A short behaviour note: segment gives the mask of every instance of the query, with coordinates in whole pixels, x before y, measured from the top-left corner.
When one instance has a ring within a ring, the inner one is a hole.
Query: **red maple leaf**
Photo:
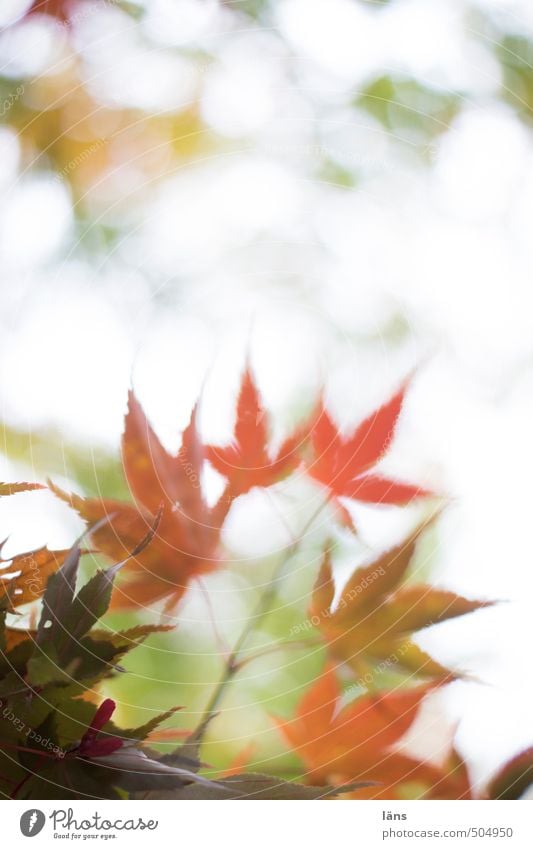
[[[34,0],[26,15],[45,14],[55,18],[63,23],[68,22],[72,12],[73,0]]]
[[[252,374],[248,366],[243,375],[237,403],[236,419],[232,444],[226,447],[208,446],[206,450],[207,458],[217,471],[228,479],[228,492],[233,497],[246,493],[254,487],[267,487],[276,482],[294,470],[299,461],[299,450],[305,435],[304,429],[299,429],[283,442],[281,446],[273,456],[269,450],[269,421]]]
[[[113,700],[108,698],[98,707],[89,727],[82,737],[76,750],[80,756],[90,758],[107,756],[123,746],[123,742],[121,738],[109,735],[99,736],[105,724],[111,719],[117,705]]]
[[[399,505],[407,503],[417,497],[425,497],[433,494],[419,486],[392,480],[370,472],[385,455],[392,441],[408,385],[406,381],[392,398],[364,420],[350,436],[345,437],[341,435],[322,402],[312,430],[311,438],[314,458],[306,465],[309,475],[329,489],[334,496],[344,496],[366,503]]]
[[[189,424],[183,433],[180,451],[174,456],[166,451],[148,421],[134,393],[130,392],[122,445],[123,465],[135,505],[117,500],[85,498],[66,493],[51,484],[51,489],[61,498],[69,503],[88,523],[93,524],[105,517],[109,520],[92,534],[93,543],[112,560],[122,560],[131,552],[153,524],[157,513],[161,516],[156,533],[148,546],[123,568],[123,579],[113,592],[112,607],[126,608],[149,603],[165,598],[178,602],[192,577],[206,573],[218,565],[218,551],[221,527],[231,502],[225,495],[212,507],[207,506],[202,489],[202,475],[205,452],[197,431],[194,410]]]

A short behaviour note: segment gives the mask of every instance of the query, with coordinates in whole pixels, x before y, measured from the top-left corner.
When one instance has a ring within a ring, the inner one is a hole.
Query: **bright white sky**
[[[207,375],[204,423],[211,439],[229,435],[232,395],[248,340],[261,384],[280,433],[325,377],[332,407],[345,427],[381,400],[414,363],[421,363],[391,460],[391,469],[451,495],[454,502],[442,520],[434,581],[476,597],[506,598],[507,604],[451,624],[423,639],[443,661],[461,659],[486,685],[455,685],[447,701],[451,716],[463,716],[459,738],[482,774],[531,740],[530,611],[533,583],[529,536],[533,469],[533,244],[531,237],[533,174],[530,130],[496,96],[502,79],[493,55],[466,24],[464,0],[397,0],[376,14],[352,0],[292,0],[276,4],[275,22],[290,52],[271,31],[232,31],[215,2],[181,2],[179,20],[172,0],[152,0],[143,33],[111,4],[78,20],[75,30],[92,93],[102,100],[162,111],[185,106],[201,81],[201,108],[205,121],[231,144],[226,153],[210,156],[137,193],[135,163],[123,181],[134,188],[130,199],[100,200],[99,212],[110,221],[126,216],[129,234],[114,252],[88,264],[73,242],[73,205],[66,185],[45,171],[21,174],[17,139],[7,127],[0,131],[0,184],[7,198],[0,211],[1,293],[2,313],[0,403],[6,421],[34,430],[53,424],[71,441],[117,447],[128,385],[133,381],[157,429],[171,447]],[[424,168],[411,149],[418,141],[399,144],[369,115],[348,106],[352,91],[386,68],[414,75],[435,87],[468,91],[462,112],[434,148],[432,166]],[[66,50],[64,33],[33,21],[14,35],[0,33],[6,73],[55,74]],[[23,545],[70,543],[74,526],[58,508],[33,507],[26,498],[33,531],[24,540],[18,500],[0,505],[3,526]],[[357,164],[363,175],[355,190],[341,189],[310,177],[314,144],[326,146],[341,165]],[[528,0],[485,0],[482,6],[504,16],[508,30],[533,34],[533,8]],[[358,518],[368,544],[383,545],[383,527],[397,534],[399,517],[362,509]],[[218,61],[203,69],[173,52],[174,47],[207,45]],[[7,25],[27,3],[3,0],[0,25]],[[401,318],[408,331],[401,343],[393,343],[387,329]],[[6,464],[4,479],[23,472]]]

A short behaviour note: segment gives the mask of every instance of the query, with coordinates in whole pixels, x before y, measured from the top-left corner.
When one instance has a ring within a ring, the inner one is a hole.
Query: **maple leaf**
[[[405,798],[412,786],[424,794],[438,798],[467,798],[471,792],[463,763],[453,756],[445,766],[439,767],[394,749],[416,720],[424,700],[438,685],[431,683],[414,688],[363,696],[341,709],[341,690],[333,669],[329,666],[307,692],[298,705],[295,717],[290,720],[275,720],[284,738],[305,765],[307,780],[313,784],[347,785],[353,781],[374,782],[375,784],[354,793],[356,798],[380,798],[384,799]]]
[[[332,798],[345,792],[345,788],[326,786],[315,787],[281,779],[274,776],[257,773],[244,773],[236,775],[231,775],[218,780],[210,785],[204,785],[197,783],[191,783],[174,791],[166,793],[150,793],[142,798],[174,799],[203,801],[208,800],[281,800],[285,801],[306,800],[315,800]],[[355,789],[354,785],[363,786],[365,782],[355,782],[350,788]]]
[[[215,782],[190,784],[169,792],[151,792],[141,798],[205,800],[229,799],[250,800],[266,799],[275,800],[318,799],[331,798],[344,792],[344,788],[329,786],[314,787],[291,781],[286,781],[274,776],[257,773],[246,773],[242,770],[255,749],[254,744],[249,744],[235,759],[228,770],[217,776]],[[185,765],[196,773],[202,766],[199,755],[198,728],[181,747],[160,759],[161,763],[171,766]],[[358,789],[367,786],[367,782],[354,782],[350,784],[351,789]]]
[[[111,773],[118,773],[119,777],[118,786],[130,792],[144,791],[142,798],[151,798],[150,791],[156,791],[155,798],[165,798],[165,792],[178,792],[180,788],[185,788],[191,784],[222,792],[223,798],[228,798],[228,794],[224,792],[224,788],[218,783],[200,775],[176,758],[173,765],[166,764],[163,758],[153,757],[151,752],[134,745],[125,745],[106,755],[100,756],[92,759],[92,763],[101,767],[105,767]]]
[[[243,773],[245,768],[255,754],[257,749],[257,745],[255,741],[251,741],[241,749],[232,759],[230,763],[220,774],[220,778],[228,778]]]
[[[115,705],[114,700],[106,699],[96,708],[86,700],[88,689],[117,669],[115,660],[151,633],[169,629],[165,626],[139,625],[117,634],[110,631],[96,630],[93,626],[108,609],[113,583],[124,562],[119,562],[104,570],[99,570],[76,592],[81,549],[76,544],[68,553],[61,568],[49,577],[44,595],[42,611],[37,630],[31,631],[31,636],[10,646],[6,638],[5,611],[0,611],[0,688],[3,710],[0,719],[0,785],[3,794],[16,798],[120,798],[131,792],[175,791],[193,782],[213,789],[217,785],[192,771],[178,754],[172,764],[162,762],[158,755],[143,747],[144,738],[179,708],[173,707],[137,728],[120,730],[112,721]],[[156,523],[129,555],[140,554],[149,543],[157,528]]]
[[[44,14],[55,18],[63,24],[67,24],[72,16],[73,10],[73,4],[72,0],[34,0],[30,8],[27,12],[26,15]]]
[[[12,483],[4,483],[0,483],[0,496],[6,496],[18,493],[43,489],[44,485],[37,483],[20,482]]]
[[[329,551],[325,554],[312,597],[310,615],[325,639],[329,655],[346,662],[365,680],[367,674],[373,682],[381,671],[396,670],[429,678],[448,678],[454,674],[434,660],[411,640],[412,633],[427,627],[489,606],[494,602],[466,599],[452,592],[423,585],[402,585],[412,561],[417,541],[424,524],[404,542],[380,555],[366,566],[356,569],[345,586],[338,602],[334,606],[334,586]]]
[[[19,644],[27,640],[34,640],[36,635],[35,629],[27,629],[17,628],[9,626],[5,626],[4,639],[4,650],[9,652]]]
[[[100,733],[105,725],[109,722],[116,708],[116,703],[111,699],[106,699],[97,709],[91,722],[76,748],[81,757],[100,757],[111,754],[117,749],[122,747],[123,743],[121,738],[110,735],[101,736]]]
[[[269,421],[251,371],[247,366],[243,374],[237,404],[235,425],[232,444],[226,447],[207,446],[206,457],[214,468],[228,480],[228,496],[232,498],[246,493],[254,487],[267,487],[280,480],[295,469],[299,461],[299,452],[305,433],[304,428],[300,428],[284,441],[273,457],[269,450]]]
[[[45,546],[35,550],[18,554],[10,558],[5,558],[1,556],[6,540],[0,543],[0,609],[16,612],[16,608],[40,598],[45,591],[48,579],[62,566],[69,554],[70,550],[50,550]],[[14,483],[0,483],[0,497],[45,488],[40,483],[16,482]],[[6,627],[6,644],[13,645],[23,640],[31,632]]]
[[[45,590],[48,578],[58,570],[64,562],[70,550],[49,550],[46,546],[33,551],[20,554],[8,559],[0,558],[0,604],[4,603],[12,610],[17,607],[36,600],[42,596]]]
[[[402,407],[408,384],[406,381],[392,398],[364,420],[350,436],[342,437],[322,401],[311,434],[313,457],[306,467],[310,476],[328,488],[334,497],[342,496],[368,503],[398,505],[406,504],[415,498],[432,496],[431,492],[421,487],[388,479],[370,471],[383,459],[391,443]]]
[[[533,746],[515,756],[502,767],[491,780],[487,790],[488,798],[493,799],[519,799],[533,784]]]
[[[112,602],[113,608],[128,608],[168,598],[174,603],[180,599],[192,578],[210,571],[217,567],[221,527],[231,504],[223,497],[211,508],[206,504],[201,485],[205,451],[197,431],[194,410],[190,422],[182,436],[182,445],[176,457],[168,453],[153,430],[133,392],[130,392],[122,445],[122,455],[125,474],[136,505],[110,499],[85,498],[67,493],[50,483],[50,489],[59,497],[71,505],[86,522],[92,524],[107,517],[108,521],[90,534],[94,544],[107,556],[115,560],[123,559],[153,523],[156,513],[161,512],[158,529],[150,545],[128,563],[123,580],[115,590]]]

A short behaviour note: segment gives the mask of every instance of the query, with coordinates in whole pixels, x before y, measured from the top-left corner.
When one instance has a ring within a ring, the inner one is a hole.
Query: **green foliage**
[[[115,576],[122,563],[98,572],[77,591],[76,587],[81,551],[76,545],[70,552],[61,569],[49,579],[36,632],[21,633],[22,640],[11,646],[6,626],[6,610],[1,611],[0,632],[1,659],[0,670],[0,792],[12,798],[120,798],[132,789],[145,792],[158,788],[173,790],[190,782],[211,784],[183,765],[178,753],[171,766],[160,762],[157,755],[140,745],[153,730],[176,711],[174,707],[137,728],[120,729],[110,720],[115,706],[108,698],[98,709],[86,698],[95,698],[95,685],[120,672],[118,661],[151,634],[166,629],[158,625],[137,626],[118,634],[93,627],[107,610]]]
[[[403,132],[407,141],[415,141],[428,144],[439,135],[447,130],[460,108],[461,99],[459,94],[433,89],[416,79],[392,77],[387,74],[373,80],[355,99],[355,103],[362,107],[376,118],[389,130],[401,137]]]
[[[533,119],[533,43],[526,37],[515,35],[508,35],[503,37],[497,48],[497,54],[502,66],[503,74],[503,80],[502,95],[529,124]]]

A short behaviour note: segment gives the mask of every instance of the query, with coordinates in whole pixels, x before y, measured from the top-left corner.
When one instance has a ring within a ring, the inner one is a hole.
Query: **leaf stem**
[[[31,748],[19,745],[2,742],[0,745],[0,751],[7,749],[15,749],[15,750],[29,753],[36,754],[43,758],[47,758],[56,759],[56,755],[52,753],[43,752],[42,750],[38,749]]]
[[[319,514],[329,502],[330,495],[326,499],[311,516],[304,526],[298,537],[294,538],[286,550],[283,557],[274,572],[264,592],[260,597],[254,610],[226,660],[222,676],[212,693],[196,728],[188,740],[200,743],[207,727],[214,716],[227,688],[237,673],[248,659],[240,659],[240,655],[246,643],[253,632],[269,613],[278,589],[278,584],[285,567],[297,550],[302,538],[310,528]]]
[[[10,798],[15,799],[22,788],[34,775],[38,775],[40,773],[28,769],[26,774],[19,782],[13,790]],[[46,757],[46,753],[42,753],[41,757],[37,761],[35,765],[35,770]]]
[[[251,655],[244,657],[237,662],[237,671],[239,671],[247,664],[281,650],[288,649],[300,649],[317,647],[323,645],[321,640],[312,638],[304,640],[291,640],[283,641],[262,650],[260,650]]]

